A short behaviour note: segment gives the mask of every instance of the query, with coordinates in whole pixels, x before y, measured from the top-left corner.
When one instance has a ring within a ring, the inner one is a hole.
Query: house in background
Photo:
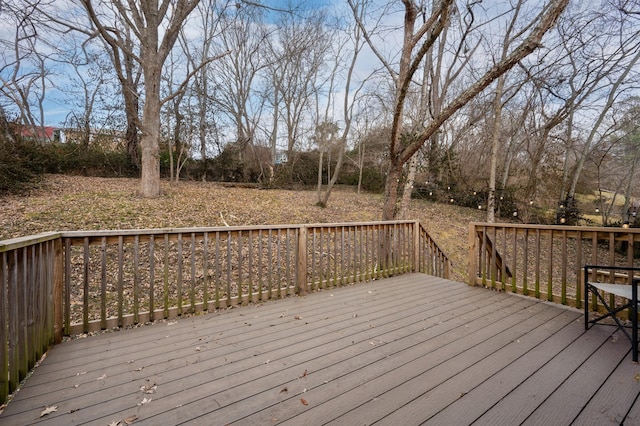
[[[29,126],[9,125],[14,128],[14,133],[25,140],[42,143],[58,142],[61,141],[62,134],[61,129],[58,129],[51,126]]]
[[[275,153],[273,160],[273,163],[277,165],[278,164],[284,164],[288,162],[288,158],[287,151],[285,150],[276,150]]]
[[[55,142],[64,143],[74,143],[81,144],[86,143],[95,146],[99,146],[105,149],[112,150],[123,149],[126,145],[126,138],[123,132],[115,130],[95,129],[91,129],[87,138],[82,130],[71,128],[58,128],[51,126],[22,126],[14,124],[10,124],[10,128],[14,135],[19,136],[24,140],[40,143],[51,143]]]

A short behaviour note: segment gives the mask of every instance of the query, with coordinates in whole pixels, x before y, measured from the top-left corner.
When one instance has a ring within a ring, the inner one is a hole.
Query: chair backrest
[[[640,267],[609,265],[584,265],[584,282],[619,284],[631,284],[630,277],[632,281],[640,279]]]

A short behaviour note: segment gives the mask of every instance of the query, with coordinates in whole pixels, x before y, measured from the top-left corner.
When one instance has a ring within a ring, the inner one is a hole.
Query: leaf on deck
[[[40,417],[41,417],[45,416],[49,414],[57,411],[58,407],[56,406],[48,406],[41,412]]]

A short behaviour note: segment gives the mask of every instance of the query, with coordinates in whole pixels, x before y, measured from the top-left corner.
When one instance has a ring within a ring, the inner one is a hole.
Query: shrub
[[[35,170],[30,167],[30,160],[25,151],[24,147],[25,143],[21,140],[12,140],[0,135],[0,193],[16,193],[21,192],[33,186],[37,181],[39,176],[42,172],[37,169]]]

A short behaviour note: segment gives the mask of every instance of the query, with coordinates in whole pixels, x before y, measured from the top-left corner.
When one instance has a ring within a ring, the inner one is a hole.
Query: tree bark
[[[498,77],[498,79],[494,101],[494,118],[493,122],[490,166],[489,187],[487,205],[487,222],[491,223],[495,223],[495,198],[496,188],[497,160],[501,126],[502,106],[502,98],[505,82],[504,76]]]
[[[161,194],[160,187],[159,148],[160,112],[160,107],[159,88],[161,75],[159,66],[151,66],[154,64],[146,64],[145,69],[145,92],[146,96],[143,111],[142,124],[143,122],[142,135],[140,143],[142,153],[141,158],[141,182],[140,191],[142,196],[149,198],[157,197]]]
[[[418,166],[418,155],[416,152],[409,162],[409,169],[406,180],[404,183],[404,188],[403,190],[400,208],[400,213],[401,219],[407,219],[407,215],[410,207],[412,192],[413,187]]]

